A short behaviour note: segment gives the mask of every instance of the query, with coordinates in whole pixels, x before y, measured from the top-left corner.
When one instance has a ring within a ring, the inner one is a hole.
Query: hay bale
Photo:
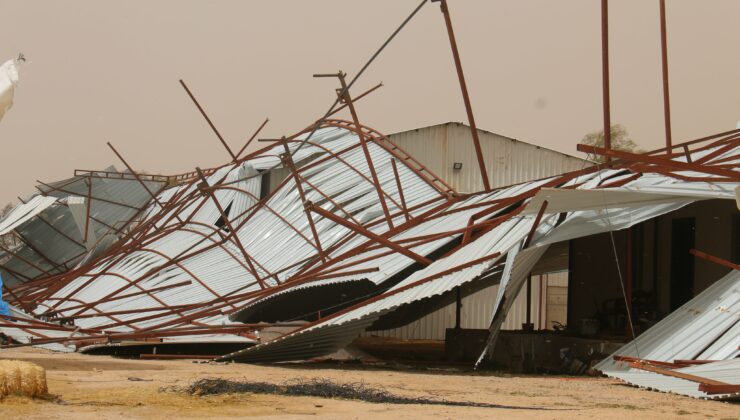
[[[33,363],[13,360],[0,360],[0,397],[11,395],[17,395],[31,397],[38,397],[46,395],[48,391],[45,370],[40,366]]]

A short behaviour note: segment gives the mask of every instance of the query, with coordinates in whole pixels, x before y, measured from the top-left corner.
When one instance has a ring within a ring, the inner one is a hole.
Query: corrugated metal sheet
[[[456,314],[456,304],[452,303],[405,326],[387,330],[364,332],[363,336],[371,336],[390,337],[402,339],[430,339],[443,340],[445,336],[445,329],[454,327]],[[497,293],[498,285],[494,285],[462,298],[461,327],[468,329],[487,329],[490,325],[493,306]],[[532,295],[531,319],[534,324],[535,329],[552,329],[552,325],[547,324],[547,306],[548,286],[567,288],[567,271],[532,276]],[[502,330],[519,330],[526,321],[526,290],[522,289],[518,294],[502,325]],[[564,324],[566,320],[561,318],[560,322]]]
[[[629,363],[614,360],[614,356],[626,356],[646,360],[673,362],[677,360],[717,360],[718,362],[678,369],[674,371],[731,384],[740,384],[740,349],[738,345],[740,337],[740,271],[734,270],[641,335],[598,364],[594,367],[608,376],[620,379],[632,385],[661,391],[681,394],[697,398],[728,399],[740,398],[740,393],[711,395],[699,390],[697,382],[646,371],[630,367]]]
[[[649,360],[667,361],[700,359],[705,360],[724,360],[739,356],[737,326],[740,322],[740,271],[734,270],[722,278],[631,342],[594,367],[608,374],[615,371],[625,371],[630,369],[628,365],[613,360],[613,356],[629,356]],[[726,335],[727,340],[721,340]]]
[[[20,204],[11,210],[7,215],[0,223],[0,235],[4,235],[26,222],[53,204],[58,200],[54,197],[46,197],[37,195],[27,202]]]
[[[101,252],[114,242],[108,236],[115,238],[137,213],[151,200],[151,195],[135,180],[129,179],[77,176],[37,187],[42,193],[33,196],[26,204],[21,203],[8,215],[17,221],[1,233],[6,234],[12,230],[27,242],[12,251],[13,255],[1,263],[0,270],[8,285],[27,282],[34,279],[63,273],[72,268],[84,258],[89,251],[96,247],[96,252]],[[144,181],[150,191],[157,192],[165,183],[160,181]],[[93,198],[89,203],[89,220],[87,216],[87,197],[89,192]],[[87,242],[83,238],[86,225],[89,229]],[[108,171],[115,172],[115,168],[110,167]],[[29,213],[31,206],[36,209]]]
[[[723,400],[735,400],[740,399],[740,393],[718,394],[709,394],[699,390],[699,383],[685,379],[634,369],[626,371],[609,371],[608,375],[639,387],[664,392],[684,395],[696,398]],[[683,368],[675,369],[676,373],[690,375],[734,385],[740,385],[740,359],[732,359]]]
[[[158,229],[175,228],[166,235],[151,234],[156,238],[145,246],[121,256],[114,255],[101,262],[88,273],[81,275],[64,286],[47,302],[43,302],[37,310],[39,314],[56,304],[58,310],[78,306],[80,302],[96,302],[95,307],[83,311],[88,314],[126,309],[148,309],[160,307],[162,302],[168,305],[182,305],[204,303],[228,294],[243,293],[260,289],[239,248],[232,240],[198,253],[218,241],[205,239],[219,229],[215,225],[220,218],[220,211],[209,197],[198,196],[184,208],[177,210],[181,220],[193,216],[186,229],[178,227],[176,219]],[[295,263],[316,256],[308,219],[292,179],[273,194],[267,202],[267,206],[259,207],[237,232],[239,240],[257,266],[260,276],[268,275],[260,266],[272,273],[278,273],[281,280],[288,278],[301,267]],[[357,147],[342,153],[342,161],[328,159],[300,172],[310,184],[304,183],[306,199],[331,212],[341,212],[316,189],[330,197],[354,217],[374,221],[382,217],[374,186],[365,177],[369,171],[361,148]],[[243,220],[238,216],[255,203],[254,196],[259,194],[261,178],[257,171],[279,162],[277,145],[253,160],[220,168],[207,178],[210,186],[222,179],[231,184],[229,188],[216,189],[214,193],[222,208],[231,207],[231,219]],[[395,178],[391,165],[391,155],[383,148],[372,143],[368,145],[380,182],[392,198],[387,201],[391,212],[398,213],[396,224],[406,219],[401,215]],[[442,195],[401,162],[398,167],[407,206],[411,207]],[[358,143],[357,136],[344,129],[321,129],[311,140],[336,153]],[[328,219],[315,216],[314,221],[323,247],[327,248],[350,233],[348,229]],[[129,287],[134,279],[138,280],[136,288],[149,289],[191,281],[191,284],[158,291],[155,296],[146,294],[105,302],[100,300],[120,289]],[[131,313],[114,317],[100,316],[79,319],[76,325],[87,328],[141,318],[141,314]],[[327,151],[308,143],[296,156],[299,162],[317,156],[327,156]],[[197,187],[194,183],[167,190],[160,195],[160,202],[165,202],[179,192],[193,192]],[[182,315],[174,314],[140,322],[137,326],[143,328],[177,318]],[[396,254],[383,269],[393,270],[393,262],[401,268],[412,260]],[[414,248],[417,252],[428,253],[446,241],[442,240]],[[356,236],[344,246],[351,249],[366,240]],[[159,206],[153,202],[147,212],[148,219],[160,211]],[[192,255],[173,265],[168,262],[184,254]],[[382,232],[386,226],[377,224],[369,229]],[[119,325],[112,330],[127,331],[131,326]],[[270,286],[277,285],[272,277],[264,281]],[[57,299],[74,298],[59,304]],[[377,280],[382,281],[388,277],[382,274]],[[182,311],[183,316],[202,307],[189,311]]]
[[[474,192],[483,190],[475,151],[469,127],[463,124],[451,122],[392,134],[389,138],[460,192]],[[478,130],[486,166],[492,187],[500,187],[547,177],[583,168],[593,164],[589,161],[482,130]],[[453,165],[456,161],[463,164],[462,170],[454,170]]]
[[[458,123],[447,123],[391,134],[389,138],[416,158],[460,192],[469,192],[483,190],[469,126]],[[492,187],[499,187],[539,179],[590,166],[591,162],[490,132],[478,130]],[[449,305],[437,312],[426,316],[404,327],[391,330],[373,332],[372,334],[403,339],[443,339],[445,328],[455,324],[455,305]],[[491,290],[483,290],[463,299],[462,324],[464,328],[487,328],[490,322]],[[505,329],[519,329],[526,318],[526,299],[519,295],[511,311],[512,315],[504,322]],[[454,162],[464,163],[461,170],[453,170]],[[532,319],[540,315],[538,306]],[[539,284],[537,288],[535,299],[539,298]]]
[[[402,305],[447,292],[460,284],[474,279],[489,264],[481,264],[420,285],[410,286],[413,282],[430,274],[441,271],[463,261],[470,261],[479,255],[480,247],[490,246],[489,242],[496,243],[487,250],[504,252],[510,249],[527,234],[527,226],[531,226],[534,211],[527,215],[513,216],[479,239],[446,258],[438,260],[424,269],[418,271],[402,281],[379,299],[370,301],[344,313],[328,317],[320,323],[243,351],[224,357],[243,361],[277,360],[273,350],[280,352],[287,348],[286,353],[281,353],[284,360],[304,359],[300,349],[313,345],[313,335],[324,337],[334,329],[341,329],[345,339],[353,335],[359,335],[366,321],[374,319]],[[549,243],[558,242],[566,239],[626,228],[645,220],[659,216],[705,196],[717,197],[717,191],[707,191],[687,198],[684,187],[694,184],[667,177],[653,174],[632,180],[623,186],[601,190],[600,200],[591,200],[593,206],[567,213],[563,222],[557,213],[546,212],[535,233],[531,247],[522,252],[521,262],[514,263],[511,283],[506,286],[506,294],[509,298],[503,301],[504,315],[524,283],[523,278],[542,255]],[[574,194],[581,198],[580,190],[596,188],[607,178],[614,180],[630,175],[618,170],[608,169],[577,177],[565,184],[577,185]],[[643,193],[646,197],[633,206],[620,205],[618,194],[635,187],[647,187],[651,185],[670,186],[673,198],[669,199],[663,194]],[[533,188],[539,183],[529,183],[507,189],[504,196]],[[500,317],[493,329],[496,333],[504,318]],[[734,199],[734,195],[724,191],[719,196]],[[407,285],[411,288],[396,293],[392,292]],[[540,191],[536,200],[547,192]],[[567,200],[567,192],[559,197]],[[357,326],[352,334],[351,324]],[[609,195],[615,191],[614,198]]]

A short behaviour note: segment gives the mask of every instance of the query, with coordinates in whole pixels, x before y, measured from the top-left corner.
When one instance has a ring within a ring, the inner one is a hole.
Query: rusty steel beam
[[[655,373],[671,377],[679,378],[700,384],[713,385],[730,385],[726,383],[698,376],[675,371],[673,370],[651,365],[649,362],[641,361],[637,361],[629,364],[630,367]]]
[[[695,249],[690,249],[689,253],[695,256],[733,270],[740,270],[740,265],[736,264],[732,262],[719,257],[717,257]]]
[[[267,286],[260,279],[259,274],[253,264],[252,259],[249,255],[241,242],[236,230],[235,231],[227,215],[213,192],[208,189],[209,185],[208,182],[200,168],[196,168],[197,171],[201,180],[199,187],[214,203],[226,225],[229,229],[229,232],[235,243],[242,253],[253,275],[263,289]]]
[[[88,187],[87,194],[86,216],[83,241],[86,247],[88,246],[89,229],[91,208],[92,196],[92,189],[93,185],[92,177],[88,177],[87,180]]]
[[[663,96],[664,108],[665,134],[666,149],[672,147],[671,121],[670,108],[669,85],[669,76],[668,65],[667,48],[666,13],[665,0],[659,0],[660,12],[661,49],[662,67]]]
[[[577,150],[582,152],[603,155],[617,158],[627,161],[657,165],[657,166],[674,170],[699,172],[716,175],[728,178],[731,180],[740,180],[740,173],[707,165],[703,165],[694,163],[688,163],[657,157],[639,154],[618,150],[607,150],[603,148],[582,144],[577,144]]]
[[[731,140],[735,138],[740,132],[740,128],[734,129],[695,139],[676,144],[674,144],[669,148],[664,147],[646,152],[642,154],[649,155],[653,155],[658,154],[662,152],[669,152],[674,149],[678,147],[682,147],[685,145],[691,145],[711,140],[719,139],[719,143],[725,140]],[[726,136],[723,140],[718,138]],[[712,145],[706,146],[711,147]]]
[[[148,187],[139,175],[128,163],[109,141],[107,144],[108,146],[140,184],[161,209],[164,209],[164,207],[157,197]],[[176,214],[175,217],[181,224],[185,223]]]
[[[388,225],[390,230],[394,227],[383,192],[383,190],[377,175],[375,168],[360,122],[349,91],[349,87],[346,82],[344,72],[338,71],[337,76],[341,84],[342,91],[338,93],[342,95],[340,99],[344,101],[350,111],[354,124],[358,131],[358,135],[365,159],[369,169],[376,192]]]
[[[237,156],[233,152],[217,129],[208,116],[195,97],[182,79],[180,79],[179,82],[198,109],[218,138],[231,157],[233,162],[237,160]]]
[[[612,149],[611,138],[610,98],[609,60],[608,24],[608,0],[601,0],[601,22],[602,44],[602,82],[603,104],[603,123],[604,147],[607,151]],[[610,163],[611,158],[607,154],[606,158],[607,164]]]
[[[481,177],[485,191],[491,190],[482,150],[474,117],[462,66],[449,11],[447,0],[431,0],[434,2],[440,2],[440,7],[444,17],[450,44],[456,69],[466,111],[470,127]]]
[[[354,216],[339,203],[337,202],[324,192],[302,175],[296,174],[301,181],[304,182],[316,192],[347,216],[347,218],[352,220],[355,224],[361,224]]]
[[[369,94],[380,88],[384,86],[382,82],[377,85],[371,88],[359,95],[353,98],[353,103],[358,101],[360,100]],[[344,104],[327,114],[327,118],[341,111],[347,107],[347,104]]]
[[[740,393],[740,384],[712,384],[700,383],[698,390],[704,392],[708,394],[725,394]]]
[[[345,220],[315,205],[309,201],[306,204],[306,208],[311,211],[366,237],[374,241],[384,245],[424,265],[428,265],[432,263],[432,261],[409,250],[385,238],[370,231],[359,225],[356,225]]]
[[[546,209],[548,205],[548,200],[544,200],[538,212],[531,229],[530,230],[523,245],[523,248],[527,248],[531,242],[538,227],[540,223]]]
[[[403,212],[407,221],[411,218],[408,211],[404,195],[403,189],[398,170],[395,158],[391,158],[391,162],[394,175],[399,196],[401,203]]]
[[[236,153],[236,158],[234,159],[238,159],[241,155],[247,148],[251,143],[257,136],[268,122],[269,122],[269,118],[266,118],[264,122],[262,123],[248,140],[242,148]]]
[[[107,302],[129,298],[145,294],[150,294],[165,290],[192,284],[192,280],[175,283],[170,285],[161,286],[149,289],[142,290],[123,295],[114,296],[104,300],[100,300],[93,302],[80,304],[78,305],[65,308],[52,310],[44,313],[41,315],[50,317],[64,312],[82,309],[83,311],[91,308],[102,301]]]
[[[311,213],[306,206],[309,202],[306,198],[297,169],[296,168],[289,148],[285,136],[281,140],[285,152],[281,159],[283,162],[290,170],[305,212],[314,241],[314,245],[318,251],[322,261],[326,260],[321,244],[319,236]]]

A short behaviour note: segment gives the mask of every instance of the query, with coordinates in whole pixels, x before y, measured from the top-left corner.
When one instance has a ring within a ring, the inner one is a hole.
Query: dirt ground
[[[740,419],[740,404],[697,400],[686,397],[636,389],[605,378],[546,376],[517,376],[493,373],[475,373],[444,369],[432,370],[368,367],[359,365],[318,364],[268,365],[231,364],[225,365],[194,363],[188,360],[166,361],[125,360],[102,356],[54,353],[38,349],[19,348],[0,351],[0,358],[11,358],[38,363],[47,369],[49,389],[53,396],[47,400],[32,400],[13,396],[0,401],[0,415],[4,418],[108,418],[131,418],[254,417],[301,418],[311,416],[325,418],[493,418],[589,418],[610,419],[701,418]],[[496,404],[504,407],[492,408],[380,404],[319,398],[247,394],[200,397],[162,391],[166,387],[187,385],[198,379],[215,377],[281,383],[299,378],[306,380],[317,378],[345,382],[360,382],[405,396]]]

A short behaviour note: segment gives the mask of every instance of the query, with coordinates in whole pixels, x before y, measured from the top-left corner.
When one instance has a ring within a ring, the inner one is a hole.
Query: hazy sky
[[[227,162],[227,154],[176,81],[183,77],[233,148],[238,149],[266,116],[271,120],[263,134],[271,137],[291,134],[318,118],[334,99],[335,80],[311,78],[312,73],[345,71],[352,75],[417,4],[419,0],[85,1],[0,0],[0,62],[24,52],[30,61],[23,68],[13,107],[0,123],[2,154],[0,204],[31,192],[36,179],[47,181],[69,177],[75,168],[101,169],[112,163],[123,168],[104,143],[110,140],[136,168],[168,175]],[[449,0],[478,127],[575,155],[575,146],[584,134],[602,127],[599,0]],[[734,128],[740,117],[740,0],[667,0],[668,36],[674,142]],[[439,4],[427,4],[356,85],[355,94],[383,81],[386,86],[357,105],[362,122],[386,133],[449,121],[465,121],[465,115]],[[610,7],[612,122],[623,124],[643,149],[659,147],[664,140],[662,106],[658,0],[611,0]]]

